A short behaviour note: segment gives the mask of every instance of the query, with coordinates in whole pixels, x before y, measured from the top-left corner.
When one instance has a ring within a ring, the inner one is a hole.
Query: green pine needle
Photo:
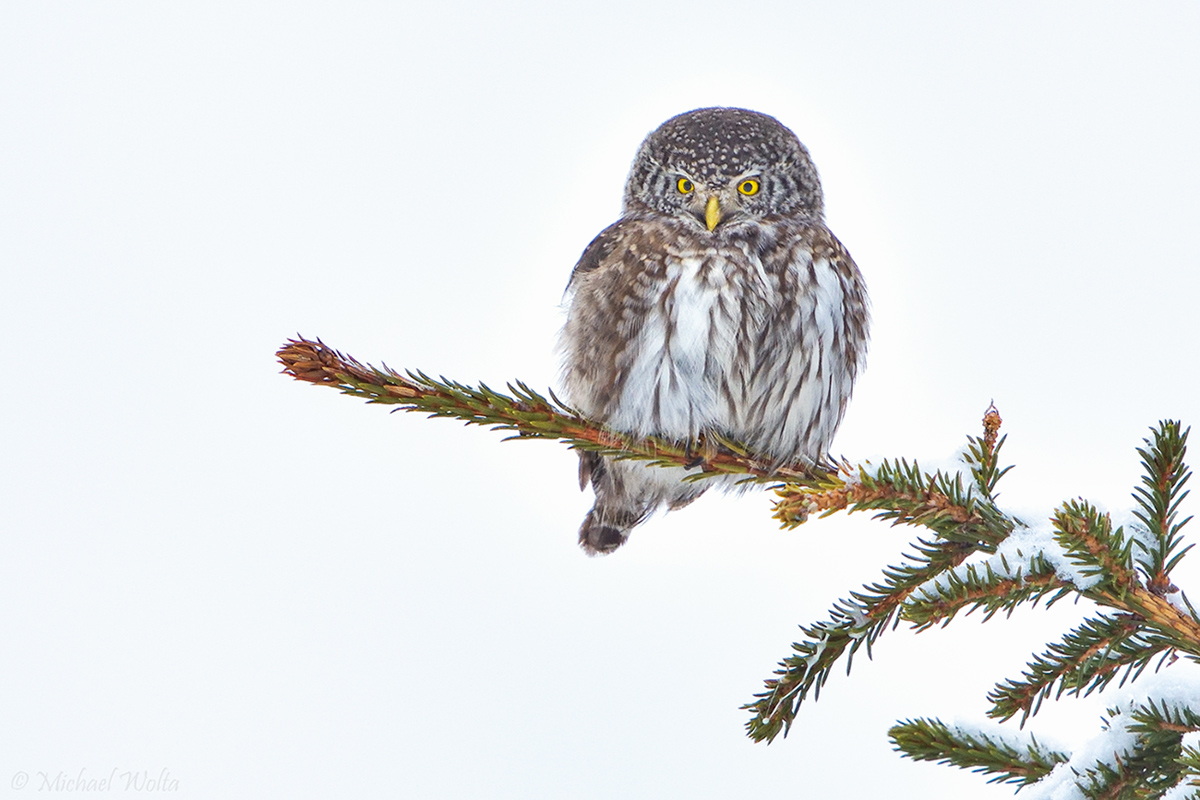
[[[988,698],[994,705],[987,715],[1004,721],[1022,713],[1021,724],[1037,713],[1043,701],[1053,695],[1056,699],[1066,692],[1086,696],[1105,687],[1120,675],[1120,685],[1139,676],[1157,655],[1167,659],[1171,654],[1170,643],[1146,629],[1138,617],[1127,614],[1103,615],[1085,620],[1078,628],[1066,634],[1060,642],[1050,644],[1044,654],[1033,657],[1021,679],[1002,682],[990,692]]]
[[[1179,421],[1162,421],[1157,429],[1153,429],[1151,438],[1144,440],[1146,447],[1136,450],[1142,459],[1144,474],[1141,479],[1142,486],[1135,487],[1133,495],[1138,507],[1134,513],[1150,534],[1152,544],[1138,561],[1148,575],[1148,583],[1153,591],[1168,592],[1172,590],[1169,574],[1191,546],[1180,549],[1182,528],[1192,517],[1178,520],[1179,506],[1189,493],[1184,487],[1190,478],[1190,473],[1183,460],[1186,454],[1186,444],[1190,428],[1181,430]]]
[[[1069,755],[1045,748],[1031,736],[1020,745],[981,733],[970,733],[948,726],[937,719],[917,719],[903,721],[890,729],[889,736],[895,748],[907,757],[920,761],[933,761],[994,776],[987,782],[1018,784],[1022,786],[1033,784],[1050,773],[1057,764],[1067,762]]]

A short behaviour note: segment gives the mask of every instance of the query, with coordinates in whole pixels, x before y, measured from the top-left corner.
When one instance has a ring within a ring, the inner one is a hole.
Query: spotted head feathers
[[[819,176],[808,152],[793,132],[770,116],[745,109],[716,107],[691,111],[669,119],[645,138],[635,159],[625,188],[625,212],[630,213],[646,210],[671,214],[694,214],[707,204],[708,198],[716,196],[725,209],[724,218],[732,223],[741,218],[760,218],[775,214],[803,215],[818,221],[823,217],[823,198]],[[737,189],[749,179],[757,184],[752,194]],[[680,191],[680,179],[691,185],[690,191]]]

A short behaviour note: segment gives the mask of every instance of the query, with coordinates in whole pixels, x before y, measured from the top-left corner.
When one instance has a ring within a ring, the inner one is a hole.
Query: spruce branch
[[[855,653],[865,644],[869,656],[874,643],[882,633],[899,622],[898,610],[910,594],[923,584],[961,563],[977,549],[973,546],[954,542],[936,543],[918,539],[915,545],[917,553],[900,566],[885,568],[882,581],[868,585],[833,605],[828,621],[800,627],[804,638],[792,645],[793,655],[784,658],[774,673],[777,677],[765,680],[765,691],[755,695],[756,700],[742,707],[755,715],[747,722],[747,734],[756,741],[772,741],[781,733],[786,735],[801,705],[812,691],[814,700],[819,698],[820,691],[841,656],[846,655],[846,672],[850,671]]]
[[[1048,595],[1047,607],[1073,592],[1072,585],[1061,578],[1040,553],[1019,564],[1010,564],[1007,555],[996,554],[999,564],[994,567],[990,560],[980,565],[969,564],[962,568],[950,570],[934,582],[934,586],[915,593],[904,604],[903,617],[923,630],[937,623],[947,624],[964,608],[967,614],[983,608],[985,622],[1001,611],[1009,615],[1022,603],[1035,603]]]
[[[1124,537],[1121,527],[1113,531],[1109,514],[1102,514],[1091,504],[1081,500],[1072,500],[1063,504],[1051,519],[1056,531],[1055,538],[1066,552],[1069,559],[1077,564],[1085,583],[1098,582],[1081,591],[1100,597],[1121,598],[1138,585],[1138,579],[1132,563],[1132,551],[1135,541],[1132,537]]]
[[[1067,796],[1061,783],[1069,781],[1086,798],[1159,798],[1169,789],[1200,773],[1200,752],[1182,745],[1184,735],[1200,732],[1200,716],[1188,707],[1163,701],[1150,701],[1144,704],[1132,703],[1120,709],[1110,709],[1106,727],[1107,746],[1094,747],[1091,751],[1099,760],[1079,759],[1042,747],[1032,736],[1024,740],[969,731],[928,719],[907,720],[894,726],[889,733],[894,746],[907,757],[921,761],[934,761],[997,776],[988,781],[1020,784],[1019,788],[1036,783],[1056,773],[1044,796]],[[1058,765],[1066,765],[1064,775],[1054,770]]]
[[[1200,731],[1200,713],[1184,705],[1151,698],[1145,704],[1135,703],[1124,712],[1128,718],[1127,728],[1138,736],[1138,745],[1125,763],[1128,770],[1139,775],[1142,781],[1156,796],[1186,778],[1188,767],[1183,745],[1183,736]]]
[[[1159,709],[1151,700],[1147,705],[1134,704],[1122,709],[1109,709],[1111,720],[1106,727],[1120,734],[1133,734],[1135,738],[1130,745],[1115,753],[1112,762],[1102,761],[1081,771],[1080,776],[1084,782],[1076,781],[1076,785],[1089,797],[1106,798],[1157,798],[1180,782],[1184,774],[1182,735],[1194,730],[1195,717],[1189,710],[1173,708],[1164,701]]]
[[[1130,726],[1131,730],[1148,735],[1159,733],[1163,734],[1180,735],[1188,733],[1200,732],[1200,712],[1183,705],[1169,702],[1165,699],[1160,699],[1157,703],[1152,698],[1144,705],[1135,705],[1129,713],[1134,722]]]
[[[844,654],[848,673],[856,653],[865,644],[869,658],[873,644],[883,632],[899,623],[901,609],[916,589],[958,566],[976,552],[993,552],[1019,523],[1001,512],[989,498],[981,496],[975,487],[965,487],[960,475],[929,474],[905,460],[884,460],[876,470],[860,465],[856,481],[848,475],[843,486],[829,489],[820,486],[787,484],[777,488],[776,518],[787,528],[801,523],[814,511],[876,511],[875,518],[927,528],[934,535],[932,539],[917,538],[914,552],[899,567],[886,567],[880,580],[833,604],[828,620],[801,627],[802,640],[792,644],[793,654],[784,658],[755,700],[742,707],[754,714],[746,724],[749,737],[757,741],[772,741],[781,733],[785,735],[810,692],[815,700],[833,668]],[[992,407],[984,419],[984,437],[976,441],[978,463],[994,465],[1000,441],[995,437],[1001,420]],[[998,470],[988,481],[990,490],[1005,470]],[[843,475],[851,468],[842,465]]]
[[[1152,592],[1161,595],[1175,591],[1168,575],[1191,546],[1179,550],[1181,529],[1192,517],[1177,522],[1179,506],[1189,493],[1184,488],[1191,475],[1183,460],[1186,454],[1186,444],[1190,428],[1182,430],[1179,421],[1162,421],[1149,439],[1143,440],[1147,447],[1136,450],[1142,459],[1144,473],[1141,479],[1142,486],[1135,487],[1134,498],[1138,506],[1134,514],[1146,527],[1151,539],[1139,563],[1147,574],[1147,586]]]
[[[992,548],[1008,536],[1020,522],[1006,515],[995,506],[991,494],[997,482],[1011,467],[998,467],[998,455],[1006,437],[996,438],[1002,421],[993,404],[983,418],[984,436],[979,438],[968,436],[968,447],[963,459],[970,469],[976,485],[964,488],[961,474],[948,475],[938,471],[931,475],[921,470],[917,462],[884,459],[876,470],[865,464],[856,468],[844,461],[838,471],[846,478],[836,483],[786,483],[775,490],[778,496],[772,515],[787,529],[806,521],[813,511],[825,516],[838,511],[878,511],[874,518],[901,524],[927,527],[946,540]]]
[[[1007,437],[997,437],[1002,421],[996,406],[991,402],[983,418],[984,434],[982,438],[968,437],[968,448],[963,458],[970,468],[973,477],[984,496],[991,500],[995,500],[994,491],[997,482],[1013,467],[1011,465],[1001,468],[998,460],[999,453]]]
[[[964,487],[961,475],[947,475],[939,471],[931,475],[922,471],[916,462],[884,459],[874,471],[867,465],[859,466],[857,476],[853,476],[847,464],[840,468],[847,477],[839,486],[787,483],[775,489],[778,497],[772,515],[787,529],[807,520],[809,514],[818,511],[824,516],[839,510],[858,511],[875,510],[875,519],[888,520],[894,525],[913,525],[928,528],[945,540],[993,548],[1013,530],[1015,521],[1005,515],[987,498],[978,496],[972,488]]]
[[[497,392],[482,384],[477,388],[411,371],[401,374],[387,367],[374,368],[321,343],[300,337],[289,341],[275,353],[285,373],[304,382],[331,387],[374,404],[396,405],[399,410],[422,412],[515,433],[512,439],[547,439],[561,441],[576,449],[593,451],[617,457],[646,461],[655,466],[682,466],[694,471],[688,478],[704,478],[722,474],[744,475],[748,480],[771,482],[786,481],[823,490],[842,484],[836,474],[820,467],[807,465],[775,466],[748,453],[743,446],[722,437],[708,436],[693,444],[655,437],[635,438],[587,420],[552,396],[548,399],[520,381],[507,385],[511,395]]]
[[[1001,682],[987,695],[993,706],[987,716],[1006,721],[1021,712],[1023,725],[1029,717],[1036,714],[1044,700],[1053,694],[1056,698],[1067,692],[1086,696],[1106,686],[1124,670],[1120,684],[1137,677],[1156,656],[1170,657],[1170,643],[1144,630],[1142,620],[1135,615],[1119,614],[1085,620],[1078,628],[1066,634],[1061,642],[1049,645],[1046,653],[1034,657],[1020,679]]]
[[[1101,762],[1077,772],[1075,784],[1081,794],[1089,800],[1141,800],[1145,798],[1159,797],[1159,793],[1150,791],[1137,771],[1129,769],[1123,759],[1118,758],[1114,763]]]
[[[1120,674],[1120,684],[1136,679],[1158,657],[1158,669],[1179,650],[1195,656],[1200,645],[1200,625],[1194,612],[1177,607],[1160,591],[1152,589],[1153,577],[1144,582],[1135,565],[1134,550],[1138,540],[1111,526],[1110,518],[1085,501],[1068,501],[1052,517],[1056,540],[1081,573],[1074,591],[1117,613],[1085,621],[1080,627],[1065,635],[1061,642],[1049,645],[1046,653],[1033,656],[1022,678],[999,683],[989,695],[989,716],[1005,720],[1021,713],[1022,726],[1048,696],[1060,697],[1064,692],[1087,695],[1106,686]],[[1155,432],[1149,453],[1142,451],[1146,485],[1164,487],[1161,493],[1145,492],[1145,525],[1158,524],[1163,544],[1157,564],[1165,566],[1177,562],[1182,553],[1171,556],[1185,521],[1174,523],[1178,494],[1188,473],[1181,459],[1186,433],[1179,435],[1178,424],[1163,423]],[[1153,565],[1144,571],[1151,576],[1155,574]]]
[[[786,735],[801,705],[811,692],[815,700],[821,696],[821,688],[842,656],[846,655],[846,673],[850,672],[854,655],[864,644],[869,656],[876,639],[896,621],[896,610],[911,591],[943,571],[962,563],[972,552],[970,548],[952,543],[936,545],[918,539],[917,552],[906,565],[888,568],[883,574],[883,581],[853,592],[849,599],[836,602],[829,613],[829,620],[799,627],[804,639],[792,644],[793,655],[785,657],[775,671],[776,678],[766,679],[766,691],[755,694],[756,699],[742,708],[755,713],[746,724],[746,733],[756,741],[772,741],[781,733]]]
[[[1175,785],[1181,790],[1175,797],[1200,798],[1200,747],[1191,746],[1184,741],[1177,763],[1180,768],[1179,779]],[[1187,791],[1189,787],[1191,791]]]
[[[1030,785],[1048,775],[1056,765],[1067,761],[1069,755],[1042,747],[1033,736],[1018,744],[979,732],[972,733],[949,726],[939,720],[918,718],[901,722],[889,730],[889,736],[896,750],[916,761],[933,761],[971,770],[978,773],[995,775],[987,782]]]
[[[1080,589],[1080,594],[1102,605],[1137,616],[1172,647],[1200,659],[1200,621],[1189,605],[1185,610],[1172,602],[1159,587],[1157,591],[1141,579],[1134,563],[1133,551],[1136,543],[1135,537],[1125,537],[1121,528],[1113,530],[1107,514],[1101,514],[1090,504],[1080,501],[1065,503],[1053,519],[1057,531],[1056,538],[1071,559],[1079,565],[1084,576],[1097,582]],[[1183,523],[1174,526],[1176,537]]]

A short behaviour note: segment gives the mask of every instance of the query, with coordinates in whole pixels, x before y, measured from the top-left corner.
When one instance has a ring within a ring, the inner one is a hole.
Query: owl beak
[[[718,198],[714,195],[708,198],[705,211],[705,219],[707,227],[710,232],[714,230],[721,220],[721,210]]]

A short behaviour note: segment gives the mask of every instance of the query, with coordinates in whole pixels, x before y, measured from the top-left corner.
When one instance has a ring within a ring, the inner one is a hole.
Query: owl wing
[[[614,252],[621,250],[628,231],[623,221],[618,221],[604,230],[593,239],[585,249],[572,271],[565,293],[569,296],[578,289],[585,277],[614,265]],[[578,383],[578,370],[588,371],[598,367],[597,361],[603,359],[602,352],[612,356],[612,348],[588,348],[580,346],[583,340],[595,341],[591,333],[580,330],[585,325],[579,316],[589,316],[573,305],[568,327],[564,332],[563,346],[567,351],[567,375],[568,385]],[[603,459],[596,453],[580,451],[579,456],[579,482],[581,491],[590,483],[597,485],[602,481],[606,470]],[[577,386],[571,393],[580,394]],[[581,301],[588,304],[591,299]]]
[[[653,300],[653,285],[663,270],[662,258],[653,256],[663,252],[663,234],[653,222],[628,216],[605,229],[587,247],[573,270],[567,289],[570,306],[560,343],[564,364],[565,387],[572,403],[584,413],[599,420],[610,420],[630,368],[633,348],[640,335]]]
[[[867,292],[863,278],[856,264],[842,243],[826,228],[822,226],[814,244],[814,259],[825,259],[836,281],[842,299],[840,312],[837,316],[837,328],[834,335],[840,342],[850,383],[854,381],[864,362],[869,338],[870,317]],[[842,405],[850,397],[848,388]]]
[[[755,345],[749,395],[753,400],[744,425],[746,443],[756,450],[787,460],[822,456],[838,426],[865,356],[869,319],[865,289],[860,272],[844,246],[821,224],[806,220],[776,222],[771,248],[762,252],[764,270],[777,282],[779,302],[773,305]]]
[[[594,238],[585,249],[572,271],[567,287],[567,293],[571,292],[576,285],[578,278],[601,267],[618,247],[623,235],[623,220],[609,226]]]

